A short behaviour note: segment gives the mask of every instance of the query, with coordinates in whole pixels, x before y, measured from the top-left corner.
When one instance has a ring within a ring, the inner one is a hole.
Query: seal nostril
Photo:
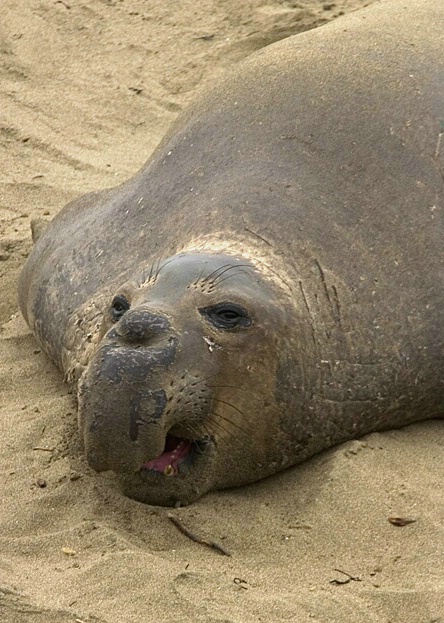
[[[118,322],[123,316],[130,308],[130,304],[126,297],[121,295],[117,295],[113,300],[109,311],[111,318],[113,322]]]

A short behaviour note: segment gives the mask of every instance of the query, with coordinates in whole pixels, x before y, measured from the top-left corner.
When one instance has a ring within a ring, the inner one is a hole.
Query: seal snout
[[[136,472],[148,458],[159,456],[164,452],[166,431],[169,426],[166,420],[167,395],[164,387],[176,356],[178,338],[172,329],[167,317],[144,304],[127,309],[107,332],[90,364],[79,392],[79,413],[84,436],[85,449],[89,464],[97,471],[112,469],[119,472]]]
[[[154,312],[144,306],[128,310],[123,316],[119,322],[115,327],[115,335],[125,342],[132,343],[137,343],[149,341],[156,336],[165,333],[170,327],[170,323],[166,316],[158,312]]]

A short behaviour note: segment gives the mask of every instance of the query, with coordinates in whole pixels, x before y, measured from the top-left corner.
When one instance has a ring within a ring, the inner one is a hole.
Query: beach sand
[[[144,505],[122,496],[101,476],[89,471],[77,449],[75,401],[60,374],[41,352],[17,310],[16,285],[19,270],[31,248],[30,219],[55,214],[69,200],[85,192],[117,184],[130,176],[142,165],[180,111],[188,104],[197,90],[258,48],[370,3],[363,0],[310,1],[236,0],[184,0],[180,2],[145,0],[2,0],[0,27],[0,501],[0,622],[5,623],[160,623],[167,622],[244,623],[293,621],[299,623],[444,623],[444,422],[428,422],[346,443],[280,475],[248,487],[208,494],[190,507],[172,510]],[[190,540],[169,521],[169,511],[194,532],[225,547],[230,557]],[[388,522],[392,516],[416,520],[402,527]]]

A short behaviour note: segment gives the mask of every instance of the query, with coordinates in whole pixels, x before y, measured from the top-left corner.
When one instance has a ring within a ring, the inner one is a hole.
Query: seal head
[[[79,403],[79,420],[88,462],[97,471],[111,470],[120,475],[125,493],[141,501],[160,504],[189,503],[211,488],[234,485],[255,480],[282,467],[282,457],[273,452],[279,446],[268,442],[270,436],[279,434],[277,413],[282,409],[275,397],[276,365],[280,358],[286,313],[279,287],[263,277],[250,261],[223,254],[188,253],[177,255],[155,265],[137,282],[127,283],[115,293],[103,321],[100,344],[80,382]]]

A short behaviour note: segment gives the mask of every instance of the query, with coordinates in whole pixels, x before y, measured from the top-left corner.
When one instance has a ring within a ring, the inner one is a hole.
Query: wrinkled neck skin
[[[125,493],[146,503],[166,505],[189,504],[210,489],[229,487],[260,479],[285,467],[291,460],[284,454],[288,443],[282,439],[281,419],[282,403],[279,393],[278,370],[287,366],[295,316],[288,290],[278,275],[264,265],[240,254],[188,251],[145,267],[137,279],[122,285],[109,297],[100,328],[91,342],[94,352],[79,382],[79,426],[89,464],[97,471],[111,470],[116,473]]]

